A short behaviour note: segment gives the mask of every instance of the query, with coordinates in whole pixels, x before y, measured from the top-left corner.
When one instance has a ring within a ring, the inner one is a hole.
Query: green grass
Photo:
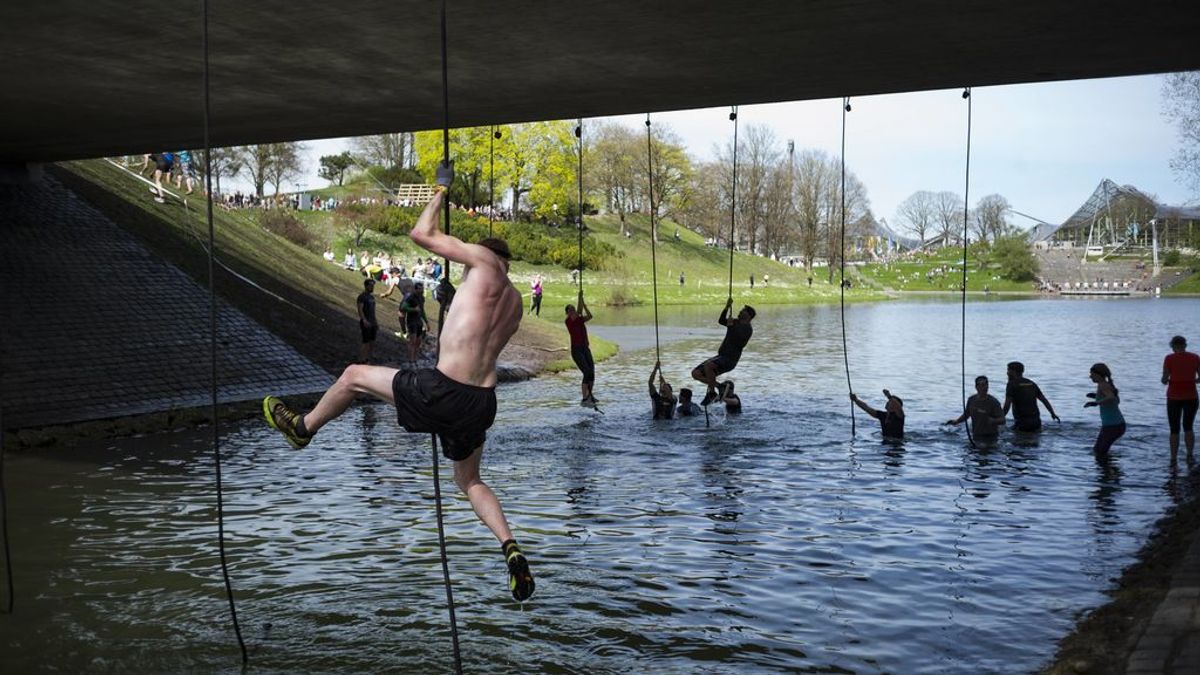
[[[360,340],[354,299],[362,289],[362,276],[323,261],[319,251],[308,250],[261,228],[250,211],[229,211],[216,207],[213,217],[217,259],[235,272],[231,274],[218,266],[214,285],[219,295],[327,370],[335,374],[356,356]],[[50,169],[54,175],[116,223],[133,234],[165,261],[174,264],[203,286],[208,284],[207,227],[204,199],[192,198],[186,207],[174,198],[161,205],[152,200],[147,185],[101,159],[57,164]],[[525,321],[514,340],[550,352],[569,342],[565,327],[557,323]],[[405,347],[396,340],[380,339],[376,345],[376,356],[381,362],[398,363],[405,359]],[[383,336],[400,329],[395,304],[389,299],[380,302],[377,312]],[[332,227],[327,214],[300,214],[313,227]],[[371,233],[367,248],[383,248],[394,239]],[[416,258],[416,250],[409,241],[405,247],[396,242],[408,259]],[[431,302],[430,316],[436,316],[436,304]],[[324,241],[313,246],[323,250]]]
[[[1193,295],[1200,294],[1200,272],[1192,274],[1185,280],[1164,291],[1164,294],[1173,295]]]
[[[897,291],[955,291],[960,289],[963,260],[948,253],[936,253],[898,262],[886,263],[874,263],[856,267],[856,271],[865,282],[872,285]],[[967,290],[971,292],[982,292],[986,286],[992,292],[1034,292],[1032,282],[1016,282],[1001,278],[995,269],[979,269],[975,263],[968,261],[968,273]]]
[[[674,239],[676,225],[668,220],[659,224],[659,239],[651,249],[649,217],[635,213],[626,219],[631,238],[621,236],[619,219],[614,215],[587,217],[588,236],[612,245],[625,255],[608,261],[604,269],[583,271],[586,297],[592,305],[651,304],[655,296],[653,269],[657,268],[657,297],[660,305],[706,304],[721,306],[729,294],[729,249],[706,246],[701,235],[679,227],[680,241]],[[830,284],[824,270],[817,270],[810,289],[806,271],[762,257],[736,252],[734,256],[732,293],[737,304],[798,304],[837,302],[840,297],[836,279]],[[557,307],[576,300],[576,291],[567,269],[555,266],[530,266],[518,262],[513,268],[514,276],[529,280],[536,272],[544,276],[544,306]],[[848,292],[847,300],[883,299],[881,292],[856,288]],[[682,286],[678,283],[681,270],[686,278]],[[753,274],[756,285],[751,289],[749,279]],[[770,275],[769,284],[763,284],[764,275]]]

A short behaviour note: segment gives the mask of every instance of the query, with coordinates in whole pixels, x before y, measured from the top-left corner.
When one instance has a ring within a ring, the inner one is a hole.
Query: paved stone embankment
[[[211,399],[210,306],[208,291],[178,269],[166,263],[51,176],[26,185],[0,185],[0,404],[4,429],[61,424],[207,405]],[[252,400],[268,393],[295,394],[322,391],[332,382],[331,376],[237,309],[218,302],[218,390],[221,403]]]
[[[1126,665],[1126,675],[1194,675],[1200,672],[1200,536],[1195,536],[1171,580],[1170,590],[1156,610],[1138,641]]]

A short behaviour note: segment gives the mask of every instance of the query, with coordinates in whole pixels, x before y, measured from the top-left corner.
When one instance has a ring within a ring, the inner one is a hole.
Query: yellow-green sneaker
[[[508,569],[510,590],[515,600],[522,602],[531,597],[535,589],[535,583],[526,559],[515,540],[509,540],[502,545]]]
[[[263,401],[263,414],[268,424],[274,429],[282,433],[291,446],[296,449],[303,449],[311,440],[312,436],[302,436],[297,431],[297,425],[301,417],[300,413],[293,410],[281,400],[272,396],[266,396]]]

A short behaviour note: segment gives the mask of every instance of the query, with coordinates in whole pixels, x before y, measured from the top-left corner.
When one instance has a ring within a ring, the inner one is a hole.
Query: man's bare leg
[[[395,403],[391,384],[398,370],[381,366],[349,365],[330,389],[326,391],[314,409],[303,416],[303,423],[308,435],[315,435],[317,431],[327,423],[344,413],[359,394],[369,394],[390,403]]]
[[[454,463],[454,479],[457,486],[468,498],[477,516],[489,529],[501,544],[508,568],[510,590],[516,600],[523,601],[532,595],[536,587],[526,559],[513,537],[499,501],[492,490],[480,479],[479,468],[483,447],[474,450],[468,458]]]
[[[469,500],[477,516],[489,529],[501,544],[513,538],[501,505],[491,488],[480,478],[479,467],[483,448],[479,446],[468,458],[454,463],[454,481],[457,486]]]

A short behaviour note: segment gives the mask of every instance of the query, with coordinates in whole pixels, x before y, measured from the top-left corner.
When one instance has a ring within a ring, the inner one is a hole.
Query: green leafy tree
[[[690,183],[693,171],[691,161],[686,152],[679,137],[668,125],[660,124],[653,128],[650,146],[650,162],[648,166],[645,160],[647,155],[643,154],[640,170],[640,179],[650,187],[649,170],[653,172],[653,191],[650,202],[646,206],[654,221],[652,236],[658,238],[658,222],[661,216],[683,205]]]
[[[1039,271],[1039,265],[1026,239],[1022,234],[1001,237],[994,241],[991,251],[991,258],[998,267],[1001,277],[1014,281],[1031,281],[1035,279]]]
[[[646,185],[641,182],[638,168],[639,149],[639,138],[634,130],[620,123],[610,122],[601,124],[598,128],[586,130],[585,136],[588,146],[585,158],[585,186],[589,193],[599,193],[601,204],[609,211],[618,215],[620,223],[620,233],[623,237],[627,232],[627,216],[642,199]],[[708,214],[705,209],[709,204],[697,204],[688,216],[698,224],[708,224]]]
[[[320,178],[327,180],[332,184],[336,183],[338,186],[342,186],[346,173],[356,164],[353,155],[347,151],[336,155],[328,155],[320,157],[319,161],[320,167],[318,174]]]

